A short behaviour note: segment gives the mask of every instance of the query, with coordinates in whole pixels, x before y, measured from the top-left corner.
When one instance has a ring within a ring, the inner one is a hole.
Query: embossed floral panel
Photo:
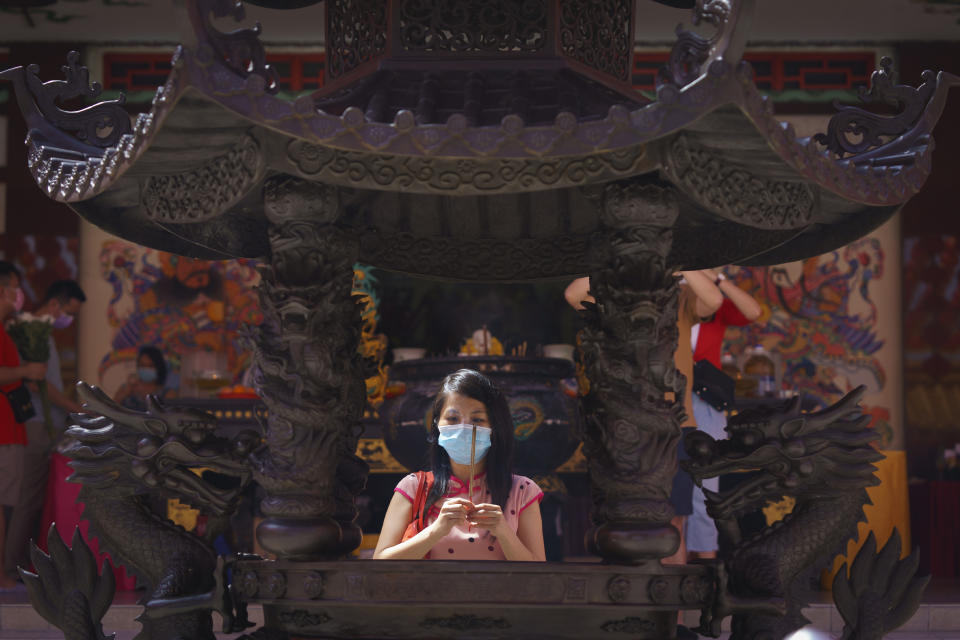
[[[547,0],[475,0],[459,3],[452,3],[445,0],[405,0],[398,5],[400,37],[403,50],[411,52],[535,52],[543,50],[547,42],[548,15]]]
[[[559,4],[559,44],[563,54],[597,71],[621,81],[628,81],[630,76],[632,46],[633,0],[562,0]]]
[[[332,0],[326,3],[327,17],[327,37],[328,73],[331,78],[338,78],[363,64],[383,55],[386,51],[387,39],[387,0]]]

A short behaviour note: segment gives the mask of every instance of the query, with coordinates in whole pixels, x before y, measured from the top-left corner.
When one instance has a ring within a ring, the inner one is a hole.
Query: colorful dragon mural
[[[730,278],[759,301],[764,309],[764,315],[752,325],[728,330],[725,350],[737,356],[757,345],[779,355],[782,365],[781,381],[783,388],[796,390],[821,407],[829,406],[836,398],[863,384],[870,395],[884,390],[887,375],[876,354],[885,346],[877,331],[878,312],[873,292],[884,275],[884,251],[878,238],[868,237],[828,254],[790,265],[751,268],[735,267],[729,269]],[[871,418],[871,426],[881,433],[881,447],[888,444],[893,436],[889,407],[871,406],[862,408]]]
[[[256,288],[260,278],[256,260],[205,261],[189,259],[160,251],[145,249],[116,239],[103,242],[100,255],[101,276],[113,287],[107,310],[107,322],[115,332],[110,350],[100,361],[98,372],[101,384],[111,367],[132,363],[141,345],[157,345],[164,352],[173,373],[179,374],[181,358],[192,351],[211,351],[225,354],[227,367],[233,382],[241,382],[250,360],[250,353],[242,346],[245,327],[259,324],[262,319]],[[382,402],[387,376],[383,361],[387,346],[386,336],[377,332],[379,301],[375,287],[377,282],[368,266],[354,265],[354,295],[361,309],[361,355],[375,362],[376,373],[367,380],[368,398],[373,411]]]
[[[116,332],[111,344],[112,348],[101,360],[98,373],[102,381],[106,371],[117,364],[133,361],[140,345],[158,345],[165,354],[174,373],[179,373],[181,357],[192,351],[225,352],[228,371],[235,381],[239,381],[248,364],[249,354],[239,347],[241,330],[245,325],[258,323],[262,320],[254,287],[260,279],[252,260],[218,261],[193,260],[159,251],[140,249],[126,242],[111,240],[103,243],[100,257],[101,275],[114,289],[106,312],[109,324]]]

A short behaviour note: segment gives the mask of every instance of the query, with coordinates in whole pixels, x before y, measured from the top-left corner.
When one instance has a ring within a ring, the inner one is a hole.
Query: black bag
[[[11,406],[15,420],[19,423],[23,424],[38,414],[32,402],[30,393],[25,385],[21,383],[18,387],[8,392],[4,392]]]
[[[716,367],[707,359],[695,362],[693,372],[693,391],[704,401],[718,411],[727,411],[734,405],[735,380]]]

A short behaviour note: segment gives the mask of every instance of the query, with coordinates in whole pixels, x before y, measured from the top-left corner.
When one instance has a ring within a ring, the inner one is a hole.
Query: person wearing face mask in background
[[[10,516],[5,551],[4,566],[13,578],[17,566],[29,567],[28,542],[40,534],[37,528],[44,504],[51,452],[56,444],[43,421],[40,395],[35,384],[30,384],[32,405],[37,409],[37,415],[25,423],[27,443],[24,455],[24,466],[19,499]],[[53,330],[64,330],[72,324],[86,298],[82,289],[75,280],[61,280],[53,283],[49,286],[41,303],[33,314],[39,316],[47,315],[54,318]],[[66,427],[68,413],[81,411],[81,405],[65,395],[59,355],[52,334],[49,340],[50,355],[46,364],[47,391],[51,406],[51,425],[56,435],[62,434]]]
[[[417,474],[410,474],[401,480],[388,507],[373,558],[378,559],[423,559],[545,561],[545,554],[541,516],[539,506],[544,494],[531,479],[512,474],[513,422],[507,402],[501,391],[486,377],[474,370],[462,369],[445,378],[434,402],[430,441],[431,472],[425,475],[423,486]],[[422,522],[424,526],[418,530],[414,523],[420,518],[413,508],[421,485],[425,493]],[[471,450],[474,461],[471,479]]]
[[[174,396],[175,392],[166,386],[168,374],[164,356],[158,348],[151,346],[142,346],[138,351],[136,371],[118,391],[115,395],[115,400],[124,407],[139,411],[147,411],[145,396],[154,395],[161,399]]]
[[[16,347],[4,328],[5,323],[23,308],[23,293],[20,287],[20,274],[10,262],[0,261],[0,392],[0,437],[0,541],[5,551],[0,557],[0,591],[16,588],[17,582],[8,575],[3,559],[6,554],[6,507],[14,507],[19,501],[23,470],[24,452],[27,441],[26,430],[22,422],[17,419],[7,394],[14,392],[23,385],[23,380],[39,380],[45,378],[47,365],[43,363],[32,363],[22,364]]]

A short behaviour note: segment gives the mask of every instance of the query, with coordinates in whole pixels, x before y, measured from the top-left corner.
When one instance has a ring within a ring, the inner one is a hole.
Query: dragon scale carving
[[[265,166],[265,158],[256,139],[246,134],[229,152],[213,159],[201,166],[177,174],[151,176],[145,181],[142,198],[145,210],[152,219],[160,223],[185,223],[198,222],[217,218],[246,195],[262,176]]]
[[[339,196],[335,188],[279,176],[265,185],[266,212],[271,223],[269,236],[273,254],[270,267],[263,268],[260,295],[264,320],[257,330],[254,361],[256,384],[269,410],[266,437],[267,448],[253,457],[255,478],[268,492],[260,507],[280,528],[315,528],[316,536],[291,556],[333,556],[353,549],[359,542],[360,531],[352,522],[356,514],[353,498],[365,485],[367,466],[355,453],[366,396],[364,364],[358,354],[361,309],[352,295],[354,263],[358,253],[358,239],[333,224],[340,212]],[[257,532],[264,546],[288,543],[270,540],[271,520]]]
[[[698,144],[687,136],[680,133],[670,144],[666,156],[669,175],[697,201],[728,219],[757,228],[770,229],[800,228],[810,223],[817,209],[818,200],[815,191],[808,184],[758,178],[745,169],[732,166],[725,158]]]
[[[257,434],[245,431],[231,440],[214,435],[215,419],[201,411],[167,408],[151,397],[146,412],[131,411],[116,404],[99,389],[79,382],[78,390],[88,414],[75,414],[65,451],[75,472],[70,479],[81,484],[80,500],[85,504],[84,514],[102,547],[127,567],[146,590],[144,614],[140,618],[142,640],[213,640],[211,610],[218,610],[224,617],[225,629],[238,632],[248,625],[244,619],[236,618],[226,587],[225,567],[212,548],[212,540],[226,527],[229,514],[235,509],[241,489],[251,480],[246,458],[259,441]],[[104,640],[99,621],[113,597],[112,575],[97,577],[85,544],[75,535],[72,552],[66,549],[55,530],[50,531],[51,558],[34,548],[31,553],[39,574],[23,573],[32,597],[50,622],[65,631],[71,640]],[[142,497],[152,492],[174,497],[210,515],[210,525],[204,539],[189,533],[151,512]],[[216,488],[190,470],[202,467],[233,480],[233,488]],[[83,594],[88,606],[64,607],[42,606],[64,598],[76,600]]]
[[[610,233],[596,248],[598,266],[591,273],[591,292],[597,303],[585,305],[586,326],[581,335],[581,348],[590,389],[583,401],[587,416],[583,450],[588,459],[594,500],[594,528],[590,535],[595,552],[607,559],[630,563],[645,557],[667,557],[678,540],[668,524],[674,513],[668,501],[672,477],[676,469],[676,448],[683,405],[664,401],[668,391],[682,398],[683,379],[674,368],[673,353],[677,345],[676,310],[676,288],[666,261],[673,240],[669,226],[679,213],[675,193],[658,186],[635,181],[610,184],[604,193],[603,220]],[[650,530],[649,540],[638,547],[626,541],[642,530]]]
[[[884,457],[870,445],[879,435],[865,426],[869,421],[857,405],[865,390],[860,386],[828,409],[801,415],[798,398],[774,409],[745,411],[731,418],[727,428],[729,439],[717,441],[700,431],[687,435],[685,443],[692,460],[684,464],[696,480],[731,472],[756,471],[755,475],[734,488],[719,494],[705,490],[710,515],[716,520],[720,536],[722,567],[717,601],[712,610],[704,611],[700,632],[719,636],[721,618],[733,614],[732,640],[771,640],[784,637],[807,623],[800,611],[806,604],[806,578],[831,560],[856,533],[857,523],[863,519],[862,506],[869,501],[865,488],[878,483],[873,464]],[[796,498],[796,507],[783,521],[743,539],[736,518],[786,494]],[[904,590],[890,589],[888,608],[896,610]],[[912,572],[904,572],[905,579],[912,579]],[[873,556],[872,548],[862,553]]]

